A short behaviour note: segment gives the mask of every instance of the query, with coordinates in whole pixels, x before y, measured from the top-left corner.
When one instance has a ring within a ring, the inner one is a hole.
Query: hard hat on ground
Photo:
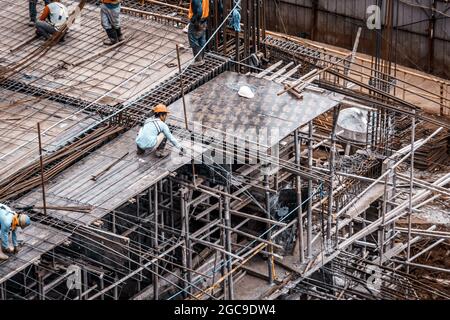
[[[31,223],[31,221],[28,215],[24,214],[20,214],[19,217],[19,226],[23,229],[30,225]]]
[[[156,113],[167,113],[169,112],[166,106],[167,105],[161,104],[156,105],[153,109],[153,111]]]
[[[241,86],[238,92],[239,95],[243,97],[251,99],[252,98],[254,98],[254,94],[251,89],[247,86]]]

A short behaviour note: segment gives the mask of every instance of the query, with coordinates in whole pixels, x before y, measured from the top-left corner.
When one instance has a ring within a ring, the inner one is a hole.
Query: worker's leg
[[[164,134],[162,133],[160,133],[157,137],[156,146],[155,144],[154,150],[156,150],[156,149],[160,150],[164,149],[166,144],[167,140]]]
[[[57,31],[53,26],[48,23],[44,21],[36,21],[36,31],[37,35],[44,37],[45,39],[49,39],[53,33],[54,34]]]
[[[200,46],[199,45],[198,40],[196,36],[196,32],[195,27],[193,23],[190,23],[188,29],[188,37],[189,43],[193,51],[194,58],[196,56],[199,51]]]
[[[205,33],[206,29],[206,22],[196,26],[192,23],[189,25],[188,32],[188,37],[190,45],[192,48],[194,57],[196,57],[195,62],[193,65],[196,66],[202,65],[204,63],[202,53],[200,53],[203,46],[205,45],[206,41],[206,37]]]
[[[160,133],[157,137],[156,143],[155,145],[151,150],[151,152],[157,152],[162,150],[166,147],[165,146],[167,139],[166,139],[164,134],[162,133]],[[139,145],[137,145],[137,153],[138,155],[142,155],[144,154],[146,150],[139,147]]]
[[[112,45],[116,43],[118,41],[116,29],[114,27],[113,23],[112,10],[109,9],[105,4],[101,4],[100,8],[101,22],[102,26],[105,30],[108,36],[108,40],[105,40],[103,43],[106,45]]]
[[[36,22],[37,10],[36,5],[37,7],[37,0],[29,0],[29,9],[30,25],[32,25]]]
[[[121,28],[120,27],[116,29],[117,39],[119,42],[124,40],[123,35],[121,31]]]
[[[121,5],[119,4],[116,9],[111,10],[111,16],[112,18],[111,23],[114,29],[116,30],[117,38],[118,41],[123,41],[123,36],[121,30],[121,22],[120,15]]]
[[[201,24],[201,35],[198,40],[200,48],[202,48],[201,51],[201,55],[202,61],[204,57],[204,53],[206,48],[204,48],[206,44],[206,35],[207,23],[205,20],[205,22]]]
[[[164,157],[168,155],[170,151],[166,150],[165,151],[166,142],[167,144],[167,139],[163,133],[160,133],[157,137],[157,141],[155,147],[154,146],[155,154],[158,157]]]

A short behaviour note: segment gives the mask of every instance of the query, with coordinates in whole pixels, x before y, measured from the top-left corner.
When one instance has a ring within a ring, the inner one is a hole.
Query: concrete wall
[[[366,25],[368,6],[376,4],[376,0],[266,0],[266,17],[267,29],[299,36],[303,34],[308,38],[329,44],[351,49],[358,27],[363,27],[359,48],[360,52],[371,54],[375,53],[375,31],[369,30]],[[398,26],[394,32],[394,43],[397,47],[397,63],[437,75],[444,78],[450,79],[450,3],[442,0],[394,0],[394,26]],[[430,22],[431,12],[430,7],[434,1],[436,8],[433,40],[430,40]],[[445,12],[441,14],[436,11]]]

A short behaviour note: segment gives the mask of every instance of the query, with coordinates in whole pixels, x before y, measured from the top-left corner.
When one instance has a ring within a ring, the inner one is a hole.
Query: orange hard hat
[[[161,104],[156,105],[153,109],[153,111],[156,113],[167,113],[169,112],[166,106],[167,105]]]

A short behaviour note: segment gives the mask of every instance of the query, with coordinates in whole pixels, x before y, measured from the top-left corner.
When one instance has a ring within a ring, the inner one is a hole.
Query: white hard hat
[[[243,97],[251,99],[252,98],[254,98],[254,94],[251,89],[247,86],[241,86],[238,92],[239,95]]]
[[[22,229],[23,229],[30,225],[31,223],[31,221],[28,215],[24,214],[20,214],[19,217],[19,224]]]

